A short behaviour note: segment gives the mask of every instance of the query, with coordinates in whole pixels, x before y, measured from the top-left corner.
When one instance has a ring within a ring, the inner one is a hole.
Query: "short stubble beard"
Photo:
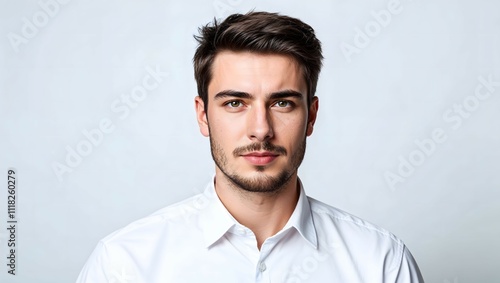
[[[265,193],[275,195],[280,193],[290,181],[292,176],[296,172],[302,161],[305,155],[306,143],[306,138],[304,135],[304,138],[296,152],[295,151],[291,157],[291,169],[284,168],[276,177],[265,175],[261,177],[247,178],[241,176],[236,172],[230,172],[230,168],[228,168],[228,159],[222,147],[210,135],[211,154],[216,165],[227,178],[235,188],[243,190],[247,192],[256,193]],[[244,147],[236,148],[233,152],[233,156],[238,156],[242,153],[251,151],[264,150],[278,153],[281,155],[287,155],[286,149],[280,146],[273,145],[269,142],[263,142],[261,143],[253,143]],[[265,166],[256,166],[256,170],[260,172],[265,172]]]

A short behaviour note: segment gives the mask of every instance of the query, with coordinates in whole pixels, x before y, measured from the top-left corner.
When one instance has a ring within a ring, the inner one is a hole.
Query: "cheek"
[[[298,137],[302,137],[305,135],[307,128],[306,129],[307,122],[307,118],[305,115],[301,115],[291,116],[284,115],[280,116],[277,116],[274,123],[273,127],[276,131],[289,138]]]
[[[209,121],[210,131],[212,138],[217,139],[218,143],[222,145],[225,144],[232,145],[230,144],[236,142],[238,138],[241,134],[242,130],[244,127],[238,120],[234,119],[229,119],[226,117],[209,117],[212,119]]]
[[[292,124],[289,124],[279,129],[280,134],[278,139],[278,143],[280,143],[284,146],[288,148],[289,151],[294,151],[299,148],[306,136],[306,124],[304,120],[294,120]]]

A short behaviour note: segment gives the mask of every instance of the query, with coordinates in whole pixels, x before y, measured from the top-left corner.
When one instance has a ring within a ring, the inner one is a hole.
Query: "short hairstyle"
[[[212,78],[212,66],[215,58],[218,53],[225,50],[236,51],[246,51],[264,54],[276,54],[290,56],[299,64],[308,88],[308,105],[312,100],[316,91],[317,82],[322,65],[322,54],[321,43],[316,37],[312,27],[298,19],[276,13],[262,12],[252,12],[245,14],[234,14],[219,23],[215,18],[213,22],[199,28],[199,35],[194,36],[199,44],[193,58],[195,79],[197,83],[198,95],[202,98],[207,111],[208,99],[208,86]]]

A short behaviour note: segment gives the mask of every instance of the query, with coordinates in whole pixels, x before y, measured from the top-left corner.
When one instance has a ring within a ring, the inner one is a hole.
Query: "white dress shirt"
[[[144,283],[167,282],[212,282],[217,283],[280,282],[290,283],[303,282],[321,283],[394,282],[409,283],[424,282],[415,261],[403,242],[387,231],[307,196],[301,184],[299,200],[293,213],[284,228],[275,235],[265,240],[259,252],[256,239],[252,231],[235,220],[218,198],[212,180],[203,193],[162,209],[115,232],[100,241],[79,275],[77,282],[99,283],[104,282],[139,282]]]

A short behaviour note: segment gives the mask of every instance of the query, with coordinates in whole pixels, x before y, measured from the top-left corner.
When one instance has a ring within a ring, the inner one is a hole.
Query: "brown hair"
[[[259,53],[287,55],[295,59],[301,67],[308,89],[308,102],[310,103],[315,93],[323,58],[320,41],[316,37],[314,31],[310,26],[298,19],[274,13],[264,12],[250,12],[244,15],[240,14],[233,14],[220,23],[215,19],[212,23],[199,28],[200,35],[194,36],[199,44],[193,59],[195,78],[197,83],[198,95],[203,99],[207,111],[208,99],[208,86],[211,80],[212,74],[211,70],[215,56],[221,51],[225,50],[238,51],[247,51]]]

